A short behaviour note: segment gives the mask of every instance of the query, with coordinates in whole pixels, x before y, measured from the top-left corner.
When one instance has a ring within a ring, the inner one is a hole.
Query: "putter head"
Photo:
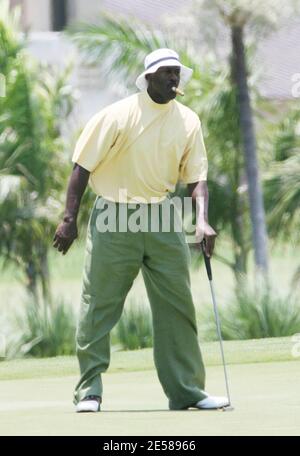
[[[234,407],[229,404],[228,405],[223,407],[222,410],[223,412],[234,411]]]

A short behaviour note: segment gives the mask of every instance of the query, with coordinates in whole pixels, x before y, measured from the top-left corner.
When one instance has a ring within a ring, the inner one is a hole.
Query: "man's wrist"
[[[77,218],[77,217],[71,214],[65,214],[63,218],[63,221],[66,223],[75,223]]]

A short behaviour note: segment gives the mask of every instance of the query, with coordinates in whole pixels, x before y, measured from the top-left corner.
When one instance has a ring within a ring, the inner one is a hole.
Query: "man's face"
[[[176,93],[172,89],[173,86],[178,87],[180,80],[180,66],[161,66],[156,72],[152,74],[148,74],[146,77],[148,81],[148,90],[153,93],[157,94],[163,100],[168,101],[176,97]]]

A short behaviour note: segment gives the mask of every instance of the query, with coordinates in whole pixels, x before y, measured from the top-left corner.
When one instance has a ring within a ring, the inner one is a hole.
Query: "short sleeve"
[[[207,174],[208,166],[206,150],[203,138],[201,123],[198,117],[195,127],[189,137],[186,149],[184,153],[180,164],[179,175],[179,180],[184,183],[194,183],[194,182],[207,180]]]
[[[107,155],[107,154],[116,141],[118,134],[118,121],[104,109],[92,117],[88,122],[82,132],[76,144],[72,158],[72,162],[76,163],[92,173],[101,162]]]

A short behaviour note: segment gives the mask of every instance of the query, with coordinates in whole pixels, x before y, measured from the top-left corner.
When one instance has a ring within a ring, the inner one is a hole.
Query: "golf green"
[[[300,435],[300,371],[299,360],[289,361],[265,362],[241,364],[229,364],[228,369],[233,404],[236,409],[232,412],[190,410],[186,411],[169,411],[167,400],[161,388],[155,370],[123,372],[108,372],[103,375],[104,391],[102,409],[101,413],[93,414],[75,414],[72,402],[72,391],[78,376],[71,375],[51,376],[46,377],[42,376],[22,379],[3,379],[0,383],[0,435],[92,435],[105,436],[120,435],[124,436],[141,435],[169,436],[234,435]],[[209,365],[207,369],[207,391],[212,394],[225,395],[225,390],[222,366]]]

